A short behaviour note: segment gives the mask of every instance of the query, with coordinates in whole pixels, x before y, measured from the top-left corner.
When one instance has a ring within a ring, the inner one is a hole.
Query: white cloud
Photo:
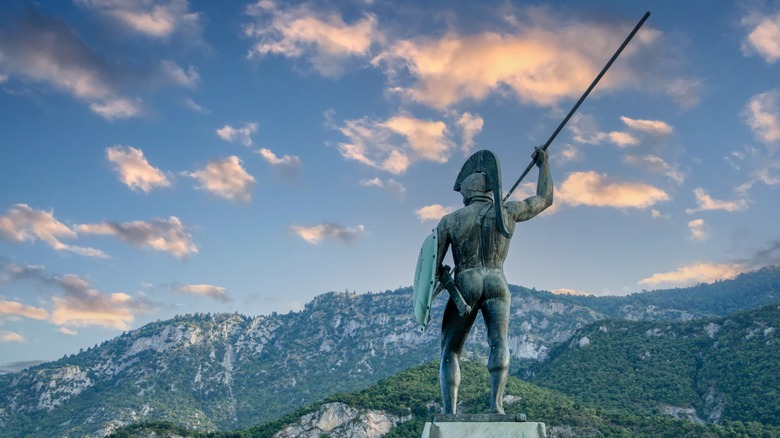
[[[58,330],[59,333],[64,334],[70,336],[75,336],[79,333],[75,330],[67,327],[60,327]]]
[[[686,213],[690,214],[701,211],[723,210],[725,211],[732,212],[744,210],[748,208],[748,204],[746,200],[743,199],[731,201],[727,201],[715,200],[706,193],[703,188],[699,187],[694,190],[695,197],[697,202],[697,208],[693,209],[687,209]]]
[[[667,287],[695,285],[694,284],[710,282],[723,279],[730,279],[735,277],[744,270],[743,265],[736,263],[694,263],[682,267],[676,270],[664,273],[655,273],[651,276],[640,281],[639,284],[648,285],[655,287],[663,285]]]
[[[579,143],[594,144],[599,144],[606,141],[616,145],[621,148],[637,145],[640,140],[629,132],[619,131],[603,132],[598,130],[598,128],[593,117],[585,114],[576,114],[571,120],[570,128],[573,134],[573,140]]]
[[[134,190],[137,188],[147,193],[155,187],[166,187],[170,186],[170,182],[166,176],[158,169],[150,165],[141,150],[128,146],[117,145],[112,147],[106,148],[107,158],[113,163],[121,181],[131,189]]]
[[[683,108],[691,108],[697,105],[700,101],[700,97],[703,86],[702,81],[697,79],[675,79],[667,82],[666,86],[664,87],[666,94],[673,98]]]
[[[638,155],[626,155],[623,159],[624,162],[641,168],[649,172],[664,174],[665,175],[674,182],[679,185],[683,183],[686,177],[686,174],[659,157],[654,155],[646,155],[642,156]]]
[[[765,143],[777,143],[780,139],[780,90],[775,89],[770,91],[758,94],[752,97],[749,101],[743,113],[747,123],[753,131],[754,135],[760,140]],[[776,148],[774,147],[769,150],[771,152]]]
[[[57,251],[66,251],[85,256],[96,257],[108,257],[105,253],[97,249],[70,245],[61,242],[59,238],[66,238],[73,239],[77,237],[76,232],[55,218],[52,211],[36,210],[25,204],[17,204],[8,210],[7,216],[0,216],[0,237],[13,242],[20,242],[41,240]]]
[[[199,39],[202,32],[200,18],[200,14],[191,12],[187,0],[76,0],[77,3],[108,17],[130,31],[141,34],[147,37],[161,39],[166,39],[178,32],[183,34],[191,39]]]
[[[336,127],[343,135],[349,139],[349,143],[339,143],[339,150],[344,158],[357,161],[369,166],[395,174],[403,174],[414,161],[427,160],[442,163],[447,161],[454,146],[445,123],[441,121],[422,120],[401,114],[384,121],[376,121],[366,117],[353,120],[346,120],[342,127]]]
[[[688,222],[688,226],[690,231],[690,238],[694,240],[703,241],[709,239],[709,235],[705,228],[705,221],[702,219],[696,219]]]
[[[252,197],[252,191],[254,183],[254,179],[241,165],[241,160],[235,156],[231,156],[221,160],[217,159],[208,163],[205,168],[194,172],[185,174],[196,179],[199,183],[198,188],[207,191],[216,195],[233,201],[250,202]]]
[[[194,66],[190,65],[186,71],[172,60],[162,60],[161,63],[163,73],[174,83],[178,85],[190,88],[195,88],[201,80],[198,72]]]
[[[772,64],[780,59],[780,13],[767,16],[768,15],[754,13],[746,17],[742,21],[743,25],[749,28],[749,33],[746,38],[742,43],[742,50],[745,55],[759,54],[766,62]]]
[[[274,154],[270,149],[262,148],[256,152],[261,155],[265,161],[281,171],[285,175],[291,177],[296,177],[300,172],[301,164],[301,160],[298,156],[292,155],[283,155],[281,158]]]
[[[32,319],[43,320],[47,319],[49,315],[46,309],[38,308],[13,301],[4,301],[0,300],[0,317],[9,316],[21,316]]]
[[[228,296],[224,287],[216,286],[208,284],[177,284],[172,287],[173,292],[192,295],[208,297],[218,301],[227,302],[232,301],[230,297]]]
[[[368,179],[360,181],[359,185],[366,187],[370,187],[372,186],[382,188],[393,194],[393,195],[399,199],[403,199],[405,195],[406,191],[405,186],[401,183],[392,178],[385,180],[378,178]]]
[[[450,206],[446,207],[439,204],[434,204],[425,206],[415,210],[415,214],[421,222],[430,221],[438,221],[444,216],[454,211],[455,211],[455,207]]]
[[[253,143],[251,135],[256,132],[258,127],[256,123],[245,123],[242,128],[234,128],[229,125],[225,125],[216,131],[217,135],[224,140],[229,142],[238,141],[246,146],[251,146]]]
[[[661,189],[645,183],[633,181],[622,181],[611,178],[607,175],[591,172],[573,172],[560,184],[555,195],[556,201],[574,206],[579,205],[620,208],[647,208],[659,202],[668,201],[671,197]]]
[[[630,129],[657,136],[663,136],[671,134],[673,130],[672,126],[663,121],[655,120],[651,120],[633,119],[622,115],[619,120],[623,121]]]
[[[0,330],[0,342],[25,342],[25,338],[21,334],[14,332],[10,331]]]
[[[472,151],[474,144],[474,137],[482,130],[484,123],[483,118],[478,115],[472,114],[468,112],[464,112],[458,120],[456,124],[462,133],[461,149],[466,156]]]
[[[332,223],[323,223],[309,227],[297,225],[290,226],[290,232],[306,241],[308,244],[316,245],[320,243],[324,240],[340,240],[346,243],[352,243],[361,238],[365,233],[365,229],[364,225],[358,225],[355,227],[345,227]]]
[[[184,106],[197,112],[202,114],[209,113],[209,110],[196,102],[191,98],[188,98],[183,101]]]
[[[651,218],[654,219],[667,219],[671,217],[669,214],[664,214],[660,211],[652,208],[651,213]]]
[[[170,254],[181,259],[198,252],[198,248],[194,243],[190,234],[185,227],[177,217],[173,216],[167,219],[153,219],[147,222],[141,221],[118,223],[113,221],[94,224],[83,224],[76,227],[77,231],[81,234],[107,235],[112,236],[123,242],[139,247],[145,247]]]
[[[121,98],[112,98],[90,104],[90,108],[104,118],[108,120],[112,120],[129,118],[139,114],[141,110],[140,101]]]
[[[295,6],[278,6],[274,1],[262,0],[247,7],[245,13],[253,18],[254,22],[244,26],[245,35],[254,39],[255,43],[249,53],[249,57],[263,57],[270,54],[279,55],[288,58],[306,58],[315,70],[324,76],[337,77],[344,73],[346,62],[352,59],[361,59],[369,56],[371,46],[382,37],[377,30],[377,18],[371,14],[365,14],[353,23],[348,25],[337,13],[315,12],[306,4]]]

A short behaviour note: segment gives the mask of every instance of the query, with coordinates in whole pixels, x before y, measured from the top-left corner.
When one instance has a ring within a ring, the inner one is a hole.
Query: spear
[[[647,11],[620,46],[583,94],[547,141],[540,149],[546,151],[562,129],[595,87],[604,75],[645,22],[650,17],[650,12]],[[536,162],[536,157],[535,155],[525,170],[506,194],[503,200],[505,203],[512,193],[519,184],[530,171]]]

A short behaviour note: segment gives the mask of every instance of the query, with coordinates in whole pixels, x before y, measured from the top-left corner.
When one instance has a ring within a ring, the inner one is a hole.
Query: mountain
[[[152,323],[105,342],[86,351],[11,374],[0,375],[0,436],[65,436],[104,435],[121,425],[144,420],[167,420],[199,430],[228,430],[265,423],[337,392],[347,392],[366,387],[409,367],[435,360],[439,353],[437,320],[427,332],[420,331],[411,313],[411,288],[368,294],[328,293],[317,297],[300,312],[252,317],[235,314],[205,314],[187,315]],[[650,292],[611,298],[561,296],[514,286],[509,341],[515,372],[548,357],[551,347],[568,340],[576,330],[606,318],[684,321],[776,301],[780,287],[780,269],[773,268],[742,275],[736,279],[684,289]],[[484,324],[478,323],[466,346],[465,357],[479,360],[487,353]],[[437,299],[431,314],[440,319],[445,300]]]
[[[570,341],[553,349],[547,362],[538,365],[529,374],[531,382],[569,394],[579,401],[596,405],[652,414],[665,414],[685,417],[697,423],[729,421],[751,421],[780,426],[780,375],[777,368],[780,363],[780,302],[771,305],[725,317],[683,322],[636,322],[616,320],[604,320],[577,331]]]
[[[322,401],[310,405],[271,423],[247,429],[210,434],[203,434],[165,423],[145,423],[124,427],[116,431],[110,438],[162,437],[175,435],[182,437],[271,437],[275,438],[302,437],[358,438],[372,436],[381,431],[385,438],[419,437],[424,424],[439,410],[438,363],[431,363],[411,368],[357,392],[333,395]],[[508,414],[525,413],[530,421],[545,421],[549,437],[604,436],[659,437],[695,436],[700,437],[772,436],[780,435],[780,427],[751,423],[729,422],[719,425],[704,425],[668,417],[632,413],[615,409],[594,408],[556,391],[539,387],[511,376],[508,381],[505,405]],[[461,389],[459,408],[462,413],[483,413],[488,409],[489,377],[485,366],[478,362],[464,361],[461,368],[463,383]]]

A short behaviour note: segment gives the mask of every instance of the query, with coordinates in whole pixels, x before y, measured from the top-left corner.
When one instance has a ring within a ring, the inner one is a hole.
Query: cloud
[[[481,132],[485,121],[479,115],[475,115],[465,111],[457,121],[456,126],[462,131],[462,136],[461,149],[466,156],[472,151],[474,144],[474,137]]]
[[[744,210],[748,208],[748,204],[746,200],[743,199],[731,201],[726,201],[716,200],[712,198],[705,192],[703,188],[699,187],[694,190],[695,197],[697,202],[697,208],[693,209],[686,209],[686,213],[690,214],[701,211],[705,211],[722,210],[732,212]]]
[[[755,13],[749,15],[742,20],[742,24],[749,28],[749,32],[746,38],[742,43],[742,52],[747,56],[755,54],[759,55],[768,63],[772,64],[780,59],[780,12],[769,16],[762,14]]]
[[[770,91],[758,94],[752,97],[749,101],[743,113],[747,124],[752,129],[755,136],[761,141],[768,144],[780,142],[780,89],[775,89]],[[777,146],[769,148],[772,153]]]
[[[46,320],[49,316],[48,312],[44,309],[38,308],[13,301],[6,301],[0,300],[0,317],[9,316],[21,316],[32,319],[41,320]]]
[[[225,125],[216,131],[217,135],[224,140],[230,142],[238,141],[247,147],[252,145],[253,143],[251,135],[256,132],[258,127],[256,123],[245,123],[243,128],[234,128],[229,125]]]
[[[452,212],[457,208],[453,207],[446,207],[439,204],[433,204],[431,205],[425,206],[415,210],[415,214],[421,222],[430,221],[438,221],[444,216]]]
[[[232,301],[230,297],[226,293],[226,289],[223,287],[206,284],[178,284],[171,287],[173,292],[192,295],[209,297],[210,298],[227,303]]]
[[[385,180],[383,180],[377,177],[372,179],[365,179],[359,182],[360,185],[366,187],[378,187],[387,190],[400,200],[404,198],[406,191],[405,186],[401,183],[392,178]]]
[[[345,227],[332,223],[323,223],[309,227],[296,225],[290,226],[289,231],[293,234],[301,238],[311,245],[316,245],[325,240],[340,240],[346,243],[352,243],[362,238],[365,233],[365,229],[364,225],[358,225],[355,227]]]
[[[651,120],[633,119],[625,116],[621,116],[620,119],[622,121],[631,129],[652,135],[659,136],[663,136],[671,134],[674,128],[665,122],[657,120]]]
[[[76,3],[81,5],[88,9],[93,10],[119,24],[126,29],[153,39],[168,39],[177,32],[191,40],[199,40],[202,32],[200,14],[191,12],[187,0],[76,0]]]
[[[336,127],[350,142],[339,144],[339,150],[343,157],[394,174],[404,173],[413,162],[421,160],[427,160],[442,163],[446,162],[454,145],[444,122],[418,119],[401,113],[385,121],[374,120],[367,117],[351,120],[346,120],[342,126]]]
[[[88,104],[90,108],[99,115],[109,120],[127,118],[140,114],[141,105],[139,100],[122,97],[119,92],[119,80],[123,75],[119,68],[111,65],[90,49],[71,27],[59,19],[43,16],[34,8],[27,8],[25,13],[20,16],[4,18],[0,23],[0,67],[7,75],[16,76],[36,82],[46,83]]]
[[[75,336],[79,333],[77,331],[67,327],[60,327],[58,330],[59,333],[64,334],[70,336]]]
[[[382,52],[372,60],[372,65],[384,67],[393,84],[391,90],[411,100],[437,108],[446,108],[464,100],[482,100],[491,94],[513,94],[523,102],[546,106],[553,106],[562,99],[579,97],[614,51],[618,42],[624,39],[628,25],[619,27],[612,23],[580,22],[559,19],[543,13],[537,8],[528,8],[532,11],[525,21],[512,17],[515,27],[508,32],[492,31],[463,35],[450,31],[440,37],[424,36],[387,43]],[[661,33],[645,26],[622,54],[621,60],[600,83],[596,93],[641,85],[648,75],[644,68],[632,61],[660,41]]]
[[[695,263],[684,266],[676,270],[664,273],[656,273],[649,277],[639,281],[640,284],[658,287],[662,285],[670,287],[673,286],[684,286],[711,282],[723,279],[730,279],[736,277],[739,273],[743,272],[744,266],[738,263],[703,263]]]
[[[296,6],[280,7],[273,1],[261,0],[247,7],[245,13],[255,21],[243,27],[245,35],[256,41],[247,56],[261,58],[271,54],[291,59],[306,58],[316,71],[327,77],[338,77],[343,74],[347,61],[369,57],[371,45],[380,40],[381,36],[377,29],[377,18],[371,14],[366,14],[351,24],[346,23],[337,13],[315,12],[306,4]]]
[[[183,101],[184,106],[197,112],[203,114],[209,113],[210,111],[196,102],[191,98],[188,98]]]
[[[55,281],[66,293],[61,296],[52,297],[54,304],[54,309],[51,315],[51,322],[60,326],[83,327],[96,326],[122,330],[128,330],[137,313],[145,313],[154,310],[153,306],[147,301],[133,297],[124,293],[116,293],[106,294],[92,288],[86,280],[78,276],[69,274],[62,277],[55,277]]]
[[[560,184],[556,193],[556,201],[574,206],[581,205],[620,208],[647,208],[659,202],[668,201],[671,197],[661,189],[651,185],[634,181],[622,181],[611,178],[607,175],[591,172],[573,172]]]
[[[702,81],[695,79],[675,79],[667,82],[664,88],[665,93],[673,98],[682,108],[691,108],[697,105],[700,101],[700,97],[703,86]]]
[[[185,174],[196,179],[199,183],[198,188],[229,200],[244,202],[250,202],[252,197],[252,191],[254,183],[254,179],[241,165],[241,160],[235,156],[231,156],[221,160],[218,159],[210,161],[204,169]]]
[[[637,145],[640,140],[628,132],[619,131],[605,132],[599,131],[597,126],[593,117],[585,114],[576,114],[571,120],[570,128],[573,134],[573,140],[576,142],[596,145],[606,141],[616,145],[622,148]]]
[[[201,80],[198,72],[194,66],[190,65],[186,71],[172,60],[162,60],[161,63],[162,70],[164,75],[175,84],[189,88],[195,88]]]
[[[21,334],[14,332],[10,331],[0,330],[0,342],[25,342],[25,338]]]
[[[560,289],[556,289],[549,291],[552,293],[558,295],[563,295],[584,296],[592,296],[595,294],[590,293],[567,288],[558,288]]]
[[[294,155],[285,155],[280,158],[273,153],[270,149],[263,148],[257,151],[267,162],[279,170],[285,175],[289,177],[297,177],[300,172],[301,166],[301,161],[299,157]]]
[[[625,163],[633,165],[643,169],[649,172],[664,174],[670,179],[677,184],[680,185],[685,181],[686,174],[682,172],[659,157],[654,155],[646,155],[642,156],[638,155],[627,155],[622,159]]]
[[[172,216],[167,219],[153,219],[147,222],[137,221],[121,223],[110,221],[94,224],[83,224],[76,227],[77,231],[81,234],[107,235],[112,236],[123,242],[139,247],[149,248],[159,251],[168,253],[178,258],[183,259],[199,251],[190,234],[177,217]]]
[[[77,233],[66,225],[56,219],[51,211],[36,210],[25,204],[17,204],[8,210],[7,216],[0,216],[0,238],[14,242],[22,242],[29,241],[33,242],[38,238],[57,251],[65,251],[84,256],[104,258],[108,256],[102,251],[94,248],[69,245],[61,242],[60,238],[73,239],[77,237]]]
[[[654,219],[667,219],[671,217],[669,214],[664,214],[660,211],[652,208],[651,213],[651,218]]]
[[[705,229],[705,221],[702,219],[696,219],[688,222],[688,226],[690,231],[690,238],[694,240],[703,241],[708,239],[709,235]]]
[[[144,156],[142,150],[127,146],[118,145],[112,147],[106,148],[107,158],[114,164],[115,170],[119,176],[120,180],[132,190],[139,189],[146,193],[156,187],[166,187],[170,186],[170,182],[166,176],[158,169],[150,165]]]

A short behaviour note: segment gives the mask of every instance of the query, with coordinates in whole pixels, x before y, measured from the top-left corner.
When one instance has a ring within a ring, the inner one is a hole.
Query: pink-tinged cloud
[[[780,88],[754,95],[749,101],[743,113],[745,120],[757,138],[768,145],[771,153],[777,149],[777,143],[780,142]]]
[[[198,181],[198,189],[206,191],[223,198],[234,201],[245,202],[250,202],[252,198],[252,192],[254,184],[254,177],[248,173],[241,165],[241,160],[236,156],[231,156],[224,159],[217,159],[210,162],[203,169],[186,174]]]
[[[202,26],[199,13],[190,12],[188,0],[76,0],[77,4],[94,11],[106,17],[126,30],[156,39],[167,39],[176,33],[181,33],[190,39],[199,39],[202,31]]]
[[[67,327],[60,327],[58,330],[59,333],[70,336],[75,336],[79,333],[75,330]]]
[[[232,301],[230,297],[228,296],[224,287],[207,284],[178,284],[173,286],[171,290],[174,292],[183,294],[208,297],[218,301],[227,302]]]
[[[21,334],[14,332],[10,331],[0,330],[0,342],[25,342],[25,338]]]
[[[137,221],[121,223],[110,221],[93,224],[83,224],[76,227],[80,234],[88,234],[112,236],[123,242],[139,247],[150,248],[154,250],[168,253],[178,258],[183,259],[199,251],[193,240],[190,233],[177,217],[172,216],[167,219],[153,219],[149,221]]]
[[[309,244],[316,245],[321,243],[326,240],[338,240],[350,244],[362,238],[365,233],[365,225],[358,225],[354,227],[346,227],[332,223],[322,223],[317,225],[311,226],[291,225],[289,230],[292,234],[298,236]]]
[[[730,212],[741,211],[748,208],[748,202],[744,199],[735,200],[731,201],[717,200],[714,199],[705,192],[703,188],[699,187],[694,190],[694,192],[698,208],[686,209],[686,213],[691,214],[695,212],[721,210]]]
[[[267,0],[261,0],[247,7],[245,11],[254,21],[244,26],[244,34],[256,41],[247,56],[261,58],[270,54],[282,56],[291,59],[304,58],[322,75],[335,78],[343,74],[347,61],[366,58],[370,53],[371,46],[382,38],[377,29],[377,18],[371,14],[365,14],[359,19],[350,24],[346,23],[338,13],[316,11],[306,4],[292,6]]]
[[[670,135],[673,131],[673,127],[667,123],[659,120],[652,120],[634,119],[621,115],[620,120],[626,124],[631,129],[645,133],[658,136]]]
[[[385,180],[378,178],[368,179],[360,181],[359,185],[366,187],[378,187],[386,190],[391,193],[400,200],[404,198],[406,191],[406,187],[401,183],[392,178]]]
[[[7,316],[21,316],[32,319],[40,320],[44,320],[49,317],[49,313],[45,309],[39,308],[14,301],[0,301],[0,318]]]
[[[57,251],[65,251],[84,256],[106,258],[106,254],[100,250],[92,248],[65,244],[59,239],[75,239],[77,235],[75,231],[55,218],[53,212],[34,209],[25,204],[17,204],[10,208],[5,216],[0,216],[0,238],[14,242],[20,242],[41,240]]]
[[[753,13],[743,19],[742,23],[747,27],[749,32],[745,40],[742,44],[742,50],[745,55],[749,55],[756,54],[762,57],[768,63],[772,64],[776,62],[780,59],[780,13],[768,15]]]
[[[415,210],[415,214],[421,222],[430,221],[438,221],[444,216],[452,212],[457,208],[449,206],[446,207],[439,204],[433,204],[431,205],[425,206]]]
[[[677,287],[693,285],[700,283],[709,283],[717,280],[730,279],[735,277],[744,270],[744,266],[738,263],[725,263],[721,264],[713,263],[694,263],[682,267],[673,271],[662,273],[656,273],[649,277],[638,281],[642,285],[648,285],[654,287]]]
[[[186,71],[172,60],[162,60],[161,63],[162,72],[173,84],[189,88],[196,88],[200,81],[200,77],[197,69],[193,65],[188,66]]]
[[[274,152],[266,148],[262,148],[256,152],[260,154],[263,159],[272,166],[280,170],[285,176],[292,177],[297,177],[300,172],[301,166],[301,160],[298,156],[292,155],[283,155],[282,157],[278,157]]]
[[[467,112],[464,112],[456,122],[457,127],[461,130],[462,134],[461,149],[464,155],[468,155],[472,150],[474,146],[474,138],[482,129],[484,125],[484,121],[481,116]]]
[[[624,162],[638,167],[648,172],[664,174],[670,179],[677,184],[680,185],[685,181],[686,174],[656,155],[648,154],[650,155],[626,155],[623,159]]]
[[[645,183],[634,181],[626,181],[614,179],[606,175],[591,171],[589,172],[572,172],[565,180],[559,184],[555,197],[557,202],[563,203],[574,206],[581,205],[602,207],[625,208],[637,208],[642,209],[650,207],[659,202],[668,201],[671,197],[661,189]]]
[[[257,131],[258,127],[257,123],[245,123],[243,127],[239,128],[235,128],[229,125],[225,125],[221,128],[216,130],[217,135],[225,141],[230,142],[238,141],[245,146],[251,146],[253,142],[251,135]]]
[[[132,190],[139,189],[146,193],[157,187],[170,187],[170,182],[163,172],[151,165],[149,163],[141,150],[130,146],[117,145],[106,149],[107,157],[114,165],[114,169],[122,182]]]
[[[706,230],[706,225],[703,219],[699,218],[688,222],[688,226],[690,231],[690,236],[689,236],[692,240],[703,241],[709,239],[709,234]]]

